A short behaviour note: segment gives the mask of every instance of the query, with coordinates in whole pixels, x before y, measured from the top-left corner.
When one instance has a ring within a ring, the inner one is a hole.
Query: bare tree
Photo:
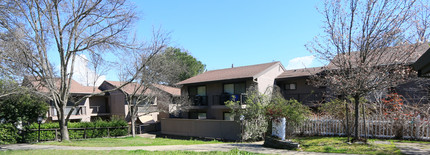
[[[136,120],[138,117],[162,110],[168,109],[169,105],[156,105],[159,104],[167,104],[170,102],[156,102],[160,100],[170,101],[169,96],[163,95],[160,91],[160,85],[172,79],[176,75],[183,69],[179,63],[166,57],[164,53],[168,42],[168,33],[161,33],[160,30],[154,32],[153,39],[144,50],[136,50],[132,52],[132,56],[128,55],[123,58],[125,63],[122,63],[121,68],[120,79],[128,79],[134,75],[139,75],[132,83],[122,89],[122,91],[126,97],[126,100],[128,108],[128,116],[131,122],[132,132],[133,138],[136,133],[135,128],[136,124]],[[137,68],[143,64],[147,65],[142,71]],[[147,55],[147,53],[157,53],[154,55]]]
[[[422,42],[428,42],[429,36],[430,35],[428,30],[430,27],[430,10],[429,1],[427,0],[419,0],[414,10],[415,10],[415,14],[410,21],[412,22],[412,28],[416,30],[414,31],[417,31],[412,33],[416,33],[419,41]]]
[[[413,10],[415,1],[368,0],[356,0],[340,1],[325,1],[324,6],[321,12],[324,17],[324,28],[325,35],[315,37],[314,41],[307,44],[306,47],[313,53],[326,62],[331,62],[326,67],[326,71],[314,79],[314,84],[328,86],[334,95],[353,96],[355,115],[354,134],[354,140],[359,140],[358,126],[360,98],[375,90],[380,90],[394,86],[402,82],[410,76],[412,72],[410,68],[406,65],[416,60],[418,55],[428,49],[428,45],[418,46],[416,38],[407,31],[410,26],[409,21],[414,14]]]
[[[82,101],[96,94],[87,95],[74,101],[70,100],[70,93],[71,79],[73,76],[74,63],[77,55],[86,52],[93,52],[102,55],[108,52],[119,54],[125,49],[138,48],[129,37],[129,30],[136,18],[134,11],[134,7],[124,0],[112,0],[108,1],[96,0],[59,1],[43,0],[13,0],[11,1],[1,1],[0,6],[8,6],[0,11],[1,20],[0,27],[1,33],[10,35],[10,39],[6,40],[2,38],[2,41],[9,42],[13,42],[11,49],[20,56],[8,62],[20,63],[32,76],[34,80],[38,80],[49,92],[47,95],[52,102],[58,114],[61,136],[61,140],[69,140],[69,136],[67,126],[68,121],[75,107]],[[73,101],[74,107],[66,114],[66,106],[69,101]],[[134,75],[120,86],[120,88],[134,80],[138,75]],[[145,64],[141,64],[136,68],[141,69],[145,68]],[[58,60],[59,64],[53,65],[54,60]],[[59,72],[56,71],[56,65],[59,65]],[[100,93],[104,93],[111,90],[107,90]],[[152,55],[152,53],[147,53],[147,55]]]

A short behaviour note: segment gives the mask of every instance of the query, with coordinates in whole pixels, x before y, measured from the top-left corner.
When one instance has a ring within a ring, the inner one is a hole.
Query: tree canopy
[[[178,62],[178,66],[179,65],[183,68],[178,74],[176,79],[170,83],[169,84],[171,85],[189,78],[204,72],[206,67],[206,65],[196,59],[196,58],[189,54],[189,52],[185,50],[181,50],[180,48],[170,47],[169,47],[165,50],[164,54],[168,59],[169,60]],[[176,67],[176,69],[178,68],[180,67]]]
[[[42,98],[33,94],[27,93],[22,94],[16,94],[10,95],[5,97],[0,100],[0,118],[4,119],[4,123],[17,123],[20,121],[24,123],[29,123],[36,122],[39,116],[43,116],[47,113],[48,109],[48,105],[45,99]]]

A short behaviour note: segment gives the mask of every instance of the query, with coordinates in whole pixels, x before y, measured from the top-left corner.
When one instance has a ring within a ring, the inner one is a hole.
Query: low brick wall
[[[184,136],[201,137],[218,138],[226,140],[240,140],[240,136],[241,130],[240,126],[237,122],[233,121],[217,120],[211,120],[207,119],[203,120],[191,119],[167,119],[161,119],[161,134],[176,135]]]

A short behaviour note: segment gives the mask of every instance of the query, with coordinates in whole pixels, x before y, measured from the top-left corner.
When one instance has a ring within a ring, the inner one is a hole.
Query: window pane
[[[224,84],[224,93],[233,94],[234,94],[234,84]]]
[[[241,93],[245,93],[246,92],[246,88],[245,83],[236,83],[234,89],[234,94],[239,94],[240,96]]]
[[[197,95],[204,96],[206,96],[206,87],[204,86],[199,86],[197,89]]]
[[[296,88],[296,84],[292,83],[291,85],[290,83],[290,88],[291,90],[295,90]]]
[[[197,95],[197,88],[195,87],[190,87],[189,90],[189,94],[190,96],[194,96]]]
[[[206,113],[198,113],[198,119],[206,119]]]
[[[234,115],[231,113],[224,113],[224,120],[234,121]]]

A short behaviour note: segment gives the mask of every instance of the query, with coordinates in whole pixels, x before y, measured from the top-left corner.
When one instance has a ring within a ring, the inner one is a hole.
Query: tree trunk
[[[59,117],[60,132],[61,134],[61,141],[70,141],[69,136],[68,130],[67,123],[64,117],[64,115],[60,116]]]
[[[355,106],[355,124],[354,126],[355,130],[354,141],[358,141],[359,139],[359,135],[358,131],[359,127],[359,96],[357,95],[354,96]]]
[[[362,104],[363,119],[363,128],[365,137],[364,135],[364,141],[367,142],[367,136],[366,123],[365,108],[364,106],[366,105]]]
[[[345,109],[346,107],[345,111],[346,109],[346,128],[347,142],[351,141],[350,140],[350,134],[349,129],[350,131],[349,126],[349,113],[348,102],[347,102],[344,100],[343,100],[345,104]]]
[[[136,120],[134,115],[132,115],[131,118],[131,126],[132,130],[131,128],[132,132],[132,136],[135,137],[136,133],[135,128],[135,120]]]

